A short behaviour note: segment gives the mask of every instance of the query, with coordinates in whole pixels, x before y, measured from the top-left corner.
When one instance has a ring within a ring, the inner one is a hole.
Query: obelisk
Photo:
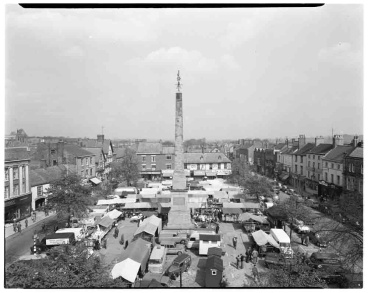
[[[186,178],[184,170],[183,138],[183,115],[182,94],[180,91],[181,86],[180,81],[180,73],[178,70],[177,81],[176,106],[175,125],[175,159],[173,179],[171,195],[171,207],[168,216],[168,221],[166,229],[190,229],[194,227],[194,225],[191,220],[190,211],[188,205],[188,193],[186,185]]]
[[[173,181],[172,185],[174,190],[186,190],[186,178],[184,170],[184,166],[183,143],[183,115],[182,94],[180,91],[181,86],[180,81],[180,72],[178,71],[177,79],[178,83],[177,84],[176,103],[175,127],[175,161],[174,168]]]

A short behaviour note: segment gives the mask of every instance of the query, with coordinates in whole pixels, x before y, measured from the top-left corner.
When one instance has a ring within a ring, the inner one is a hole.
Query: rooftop
[[[137,153],[157,154],[161,154],[163,148],[161,143],[153,142],[140,142],[138,146]]]
[[[349,157],[362,158],[363,158],[363,148],[361,147],[356,147],[349,155]]]
[[[184,163],[229,163],[231,162],[223,153],[215,152],[213,153],[184,153]]]
[[[5,151],[5,156],[4,158],[5,162],[8,161],[27,160],[30,160],[30,155],[26,147],[21,147],[23,148],[6,148]]]
[[[94,154],[76,145],[68,144],[67,143],[64,147],[64,150],[69,153],[77,157],[94,156],[95,156]]]
[[[319,144],[319,145],[313,148],[308,152],[306,153],[309,154],[325,154],[333,148],[333,145],[331,144]]]
[[[331,150],[325,155],[323,159],[325,160],[339,162],[343,162],[344,159],[346,155],[349,155],[354,149],[354,147],[352,146],[336,146],[335,148]]]
[[[296,152],[295,151],[294,155],[304,155],[308,152],[315,147],[315,144],[311,143],[308,143],[305,145],[300,149]]]

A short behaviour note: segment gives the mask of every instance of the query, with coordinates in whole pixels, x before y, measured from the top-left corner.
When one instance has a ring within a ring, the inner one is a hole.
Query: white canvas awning
[[[114,279],[120,277],[132,283],[134,283],[140,268],[141,264],[129,258],[128,258],[123,261],[115,265],[111,272],[112,276]]]
[[[100,184],[101,182],[102,181],[95,177],[93,178],[88,179],[95,184]]]
[[[112,211],[111,211],[106,215],[108,216],[112,219],[116,219],[123,213],[115,209]]]

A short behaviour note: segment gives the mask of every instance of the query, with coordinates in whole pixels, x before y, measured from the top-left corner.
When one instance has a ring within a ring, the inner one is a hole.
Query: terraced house
[[[363,147],[357,146],[350,154],[345,157],[344,171],[345,185],[347,190],[353,192],[358,192],[363,195],[363,175],[364,171],[363,164]]]

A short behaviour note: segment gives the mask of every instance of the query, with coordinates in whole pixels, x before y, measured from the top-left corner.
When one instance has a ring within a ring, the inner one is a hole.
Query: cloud
[[[239,70],[241,68],[232,55],[226,54],[221,57],[221,63],[223,64],[225,68],[232,70]]]
[[[329,63],[333,65],[341,66],[346,67],[355,67],[359,65],[362,59],[359,51],[354,50],[350,43],[345,42],[341,42],[332,46],[327,48],[323,48],[318,52],[318,57],[321,62]]]
[[[85,51],[84,53],[83,49],[78,46],[73,46],[68,49],[64,51],[63,56],[74,58],[80,58],[85,56]]]

